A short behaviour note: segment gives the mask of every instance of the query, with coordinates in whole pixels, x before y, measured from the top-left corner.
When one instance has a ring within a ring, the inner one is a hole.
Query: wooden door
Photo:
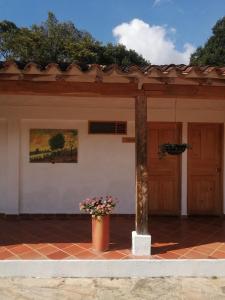
[[[159,215],[180,215],[180,156],[167,155],[160,159],[158,154],[160,145],[164,143],[179,143],[181,139],[181,124],[177,123],[166,123],[168,122],[160,123],[152,122],[148,124],[148,160],[149,182],[149,213]]]
[[[221,189],[222,163],[222,140],[223,128],[221,124],[208,124],[194,123],[188,125],[188,143],[191,145],[192,149],[188,150],[188,214],[193,215],[220,215],[222,212],[222,193]]]

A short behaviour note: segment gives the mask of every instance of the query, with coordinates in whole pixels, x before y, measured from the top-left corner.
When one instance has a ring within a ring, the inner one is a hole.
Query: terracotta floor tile
[[[115,251],[110,252],[112,251],[108,252],[106,252],[101,255],[104,259],[121,259],[125,257],[126,256],[128,255]]]
[[[76,243],[78,246],[84,249],[91,249],[92,247],[92,243],[89,242],[85,243],[79,242],[81,243]]]
[[[52,220],[43,219],[29,220],[4,220],[0,219],[1,226],[4,230],[0,231],[0,259],[33,259],[38,259],[39,256],[47,259],[51,256],[56,259],[135,259],[140,258],[131,255],[131,231],[134,230],[134,218],[121,216],[121,217],[112,216],[111,220],[110,251],[100,254],[92,251],[91,236],[91,225],[90,218],[84,219],[75,218],[71,220],[52,219]],[[225,219],[202,217],[191,217],[186,219],[182,219],[169,217],[151,217],[149,224],[150,232],[152,236],[152,255],[149,259],[200,258],[224,258],[225,252]],[[139,257],[142,259],[147,257]],[[14,256],[12,252],[16,253]]]
[[[225,252],[225,244],[221,244],[217,249],[217,250]]]
[[[131,249],[127,248],[129,249],[118,249],[117,251],[121,253],[126,255],[130,255],[131,253]]]
[[[71,245],[73,246],[70,246],[66,248],[65,248],[62,250],[69,254],[73,256],[77,256],[75,255],[77,254],[84,251],[84,248],[82,248],[76,245]]]
[[[8,260],[20,260],[22,259],[18,256],[12,256],[10,257],[5,259]]]
[[[11,251],[5,250],[1,252],[0,255],[0,260],[11,259],[13,258],[11,257],[17,257],[10,252]]]
[[[167,252],[163,253],[160,253],[156,256],[158,256],[164,259],[176,259],[180,257],[181,255],[178,254],[173,252]]]
[[[38,249],[42,248],[46,246],[46,243],[36,243],[32,244],[34,243],[30,243],[26,245],[28,245],[28,246],[34,249]]]
[[[223,243],[217,242],[210,242],[212,243],[209,242],[204,244],[206,245],[205,246],[209,248],[216,249]]]
[[[69,256],[63,259],[68,260],[77,260],[77,258],[76,257],[71,255],[72,256]]]
[[[208,255],[198,252],[194,250],[192,250],[186,254],[182,256],[179,257],[182,259],[207,259],[208,257]]]
[[[0,246],[0,253],[6,250],[7,249],[3,246]]]
[[[34,258],[34,260],[38,259],[43,260],[41,259],[46,259],[46,257],[45,257],[39,253],[38,253],[34,251],[29,251],[31,252],[27,252],[19,255],[19,258],[22,259],[33,260]]]
[[[48,255],[57,251],[59,250],[55,247],[51,245],[46,244],[46,246],[44,246],[38,249],[35,250],[43,255]]]
[[[206,255],[209,255],[215,250],[211,248],[206,246],[200,245],[202,246],[197,246],[192,249],[198,252],[202,253]]]
[[[5,244],[5,248],[8,249],[12,249],[18,246],[21,246],[22,243],[17,242],[19,243],[11,243],[10,245],[10,241],[9,244],[8,242],[6,246]]]
[[[18,245],[18,246],[11,248],[10,247],[10,251],[14,254],[19,255],[23,253],[28,252],[31,250],[28,246],[24,245]]]
[[[76,257],[78,259],[99,259],[99,255],[92,252],[88,250],[84,250],[84,251],[77,254]]]
[[[53,245],[58,248],[61,249],[63,249],[73,245],[73,243],[54,243],[51,245]]]
[[[209,258],[220,259],[225,259],[225,252],[217,250],[209,256]]]
[[[172,251],[180,256],[183,255],[184,255],[190,251],[190,250],[194,248],[182,248],[182,245],[180,249],[173,249]]]
[[[69,254],[62,251],[59,251],[52,253],[46,256],[50,259],[57,259],[57,260],[66,258],[70,256]]]
[[[163,259],[163,258],[157,255],[152,255],[151,258],[154,259]]]

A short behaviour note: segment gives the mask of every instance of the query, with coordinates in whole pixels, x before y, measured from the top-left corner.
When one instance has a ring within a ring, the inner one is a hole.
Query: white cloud
[[[155,0],[153,4],[153,6],[156,6],[160,4],[161,0]]]
[[[125,45],[129,49],[134,49],[137,53],[142,54],[144,58],[148,60],[153,64],[182,64],[180,63],[188,64],[190,56],[194,51],[195,49],[193,45],[187,42],[183,47],[183,51],[177,50],[175,44],[169,36],[171,33],[175,34],[176,32],[175,28],[170,28],[163,26],[150,25],[139,19],[134,19],[129,23],[123,23],[119,25],[113,29],[113,34],[116,39],[118,43]]]
[[[166,2],[173,2],[170,0],[155,0],[153,3],[153,7],[154,7]]]
[[[176,28],[172,27],[169,29],[171,33],[175,34],[176,32]]]

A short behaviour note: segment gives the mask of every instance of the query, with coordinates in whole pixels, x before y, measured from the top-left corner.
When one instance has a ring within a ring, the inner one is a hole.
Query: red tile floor
[[[134,217],[111,216],[111,241],[109,251],[100,254],[93,252],[91,242],[91,220],[90,216],[75,216],[68,219],[45,219],[36,218],[30,219],[0,219],[0,259],[61,259],[131,259],[139,257],[133,257],[130,250],[131,246],[131,232],[134,228]],[[149,230],[152,236],[152,256],[146,258],[165,259],[203,259],[207,258],[214,259],[225,258],[225,219],[221,218],[199,217],[195,217],[184,219],[172,217],[151,217],[149,223]]]

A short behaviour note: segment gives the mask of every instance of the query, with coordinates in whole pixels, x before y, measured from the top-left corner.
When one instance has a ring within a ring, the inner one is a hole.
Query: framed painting
[[[30,144],[29,159],[31,163],[78,163],[78,129],[30,129]]]

